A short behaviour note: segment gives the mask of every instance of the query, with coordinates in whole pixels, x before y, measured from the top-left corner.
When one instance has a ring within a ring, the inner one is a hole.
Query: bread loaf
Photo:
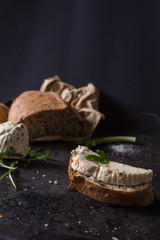
[[[0,124],[6,122],[8,117],[9,108],[7,106],[2,103],[0,103]]]
[[[82,133],[85,127],[85,123],[76,112],[61,99],[56,93],[52,92],[30,91],[26,91],[19,96],[12,104],[9,111],[8,121],[12,121],[16,124],[23,123],[27,126],[29,134],[30,141],[39,138],[46,136],[57,136],[57,139],[62,137],[68,139],[75,137],[82,137]]]

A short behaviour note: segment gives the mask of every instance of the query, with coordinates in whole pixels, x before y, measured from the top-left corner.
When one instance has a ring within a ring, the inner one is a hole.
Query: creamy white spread
[[[83,174],[89,178],[95,179],[95,180],[109,184],[117,185],[132,186],[136,186],[151,182],[152,181],[153,171],[149,169],[145,170],[147,169],[138,168],[112,161],[109,161],[109,164],[102,164],[98,162],[92,162],[85,159],[86,156],[90,154],[94,155],[98,155],[98,154],[90,150],[86,147],[82,146],[78,146],[76,149],[71,152],[72,156],[72,161],[71,165],[73,170],[77,171]]]
[[[9,121],[2,124],[0,124],[0,152],[14,152],[20,154],[24,157],[26,156],[29,145],[29,137],[27,127],[22,123],[16,125],[12,122]]]

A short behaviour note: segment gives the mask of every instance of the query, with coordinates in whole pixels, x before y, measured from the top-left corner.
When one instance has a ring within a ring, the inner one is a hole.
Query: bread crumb
[[[49,183],[52,184],[53,184],[53,181],[49,180]]]
[[[43,225],[47,228],[48,226],[48,224]]]
[[[1,215],[0,213],[0,219],[4,218],[3,217],[2,213]]]
[[[45,176],[47,175],[42,175],[43,178],[47,177]]]
[[[88,232],[88,230],[83,231],[87,234]]]
[[[81,224],[83,222],[79,221],[78,220],[78,224]]]
[[[69,224],[65,224],[66,227],[69,227]]]
[[[36,174],[39,175],[41,173],[37,170]]]
[[[56,180],[55,179],[54,184],[58,185],[58,181]]]
[[[118,240],[118,238],[114,237],[112,237],[112,240]]]
[[[32,177],[33,181],[35,178],[36,177]]]

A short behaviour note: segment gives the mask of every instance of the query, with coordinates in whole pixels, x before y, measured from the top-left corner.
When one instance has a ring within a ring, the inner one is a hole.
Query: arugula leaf
[[[109,144],[117,142],[126,142],[135,143],[136,141],[136,137],[128,136],[112,136],[110,137],[99,138],[83,139],[79,139],[75,141],[76,144],[80,144],[81,145],[85,144],[85,146],[89,148],[91,147],[95,147],[95,146],[103,143],[107,143]]]
[[[91,155],[87,155],[85,158],[90,161],[97,162],[99,162],[100,157],[96,155],[90,154]]]
[[[47,150],[47,151],[45,155],[44,155],[39,152],[38,152],[31,150],[31,147],[29,147],[27,153],[27,154],[25,158],[20,154],[13,152],[1,152],[0,155],[0,167],[7,169],[9,170],[1,176],[0,179],[0,180],[4,178],[4,177],[8,175],[12,184],[15,189],[17,189],[16,184],[15,184],[11,173],[16,170],[18,169],[18,162],[23,160],[28,162],[24,165],[25,167],[33,160],[47,160],[54,154],[49,152],[51,151]],[[14,160],[13,159],[14,157],[18,157],[18,159]],[[12,156],[12,160],[11,158]]]
[[[108,164],[109,163],[109,159],[108,158],[104,152],[105,151],[99,150],[98,150],[95,152],[99,155],[98,156],[93,154],[90,154],[85,157],[87,160],[95,162],[98,162],[102,164]]]

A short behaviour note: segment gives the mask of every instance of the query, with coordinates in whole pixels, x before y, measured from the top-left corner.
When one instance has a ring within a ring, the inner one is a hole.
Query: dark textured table
[[[95,132],[95,136],[128,135],[137,136],[137,144],[121,143],[107,145],[103,144],[96,148],[104,150],[108,156],[110,160],[126,163],[134,166],[153,169],[154,173],[153,179],[154,203],[147,207],[141,208],[128,208],[115,206],[94,200],[77,192],[72,191],[68,189],[69,181],[67,170],[71,150],[77,146],[72,142],[64,142],[60,141],[44,143],[31,143],[32,148],[43,152],[48,149],[54,152],[50,161],[32,162],[26,169],[22,165],[19,169],[13,176],[18,188],[14,190],[8,178],[0,181],[0,239],[14,240],[19,239],[87,239],[160,239],[160,189],[159,185],[160,179],[160,116],[152,114],[141,114],[134,113],[130,114],[109,114],[105,122],[101,123]]]

